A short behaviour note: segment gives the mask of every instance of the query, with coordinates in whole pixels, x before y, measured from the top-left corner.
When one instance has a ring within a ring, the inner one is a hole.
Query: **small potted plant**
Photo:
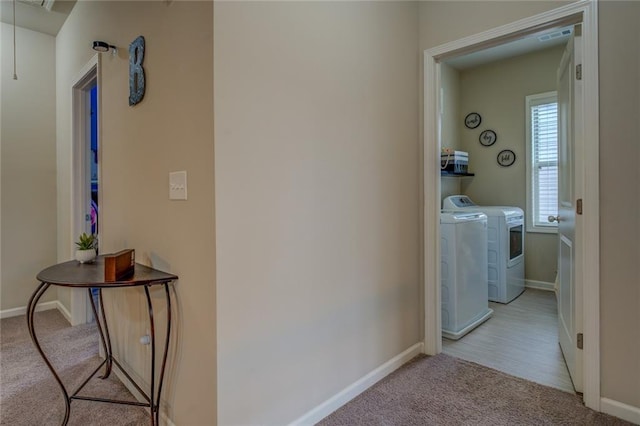
[[[81,263],[89,263],[93,262],[96,257],[96,252],[98,241],[97,236],[94,234],[89,235],[83,232],[79,237],[79,239],[76,243],[77,249],[75,253],[75,259]]]

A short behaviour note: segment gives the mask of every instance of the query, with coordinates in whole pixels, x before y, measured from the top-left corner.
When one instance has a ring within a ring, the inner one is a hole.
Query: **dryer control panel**
[[[456,195],[450,196],[445,198],[443,202],[443,209],[451,209],[477,206],[469,197],[462,195]]]

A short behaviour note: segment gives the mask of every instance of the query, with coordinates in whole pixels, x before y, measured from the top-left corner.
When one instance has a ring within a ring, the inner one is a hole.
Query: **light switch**
[[[187,200],[187,171],[180,171],[176,172],[169,172],[169,200]]]

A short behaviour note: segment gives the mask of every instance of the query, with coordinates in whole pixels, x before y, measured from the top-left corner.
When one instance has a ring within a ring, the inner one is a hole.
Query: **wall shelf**
[[[441,171],[441,176],[444,177],[471,177],[476,175],[473,173],[457,173],[445,171]]]

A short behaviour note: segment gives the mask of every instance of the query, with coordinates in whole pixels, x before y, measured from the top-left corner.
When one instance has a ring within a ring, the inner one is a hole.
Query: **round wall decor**
[[[480,125],[481,121],[481,117],[479,113],[473,112],[468,114],[465,118],[464,122],[466,127],[470,129],[474,129],[478,127]]]
[[[497,161],[499,165],[504,167],[508,167],[514,164],[516,157],[515,153],[511,150],[502,150],[497,156]]]
[[[495,132],[492,130],[485,130],[480,134],[479,138],[479,142],[484,146],[490,146],[494,144],[497,140],[497,136]]]

